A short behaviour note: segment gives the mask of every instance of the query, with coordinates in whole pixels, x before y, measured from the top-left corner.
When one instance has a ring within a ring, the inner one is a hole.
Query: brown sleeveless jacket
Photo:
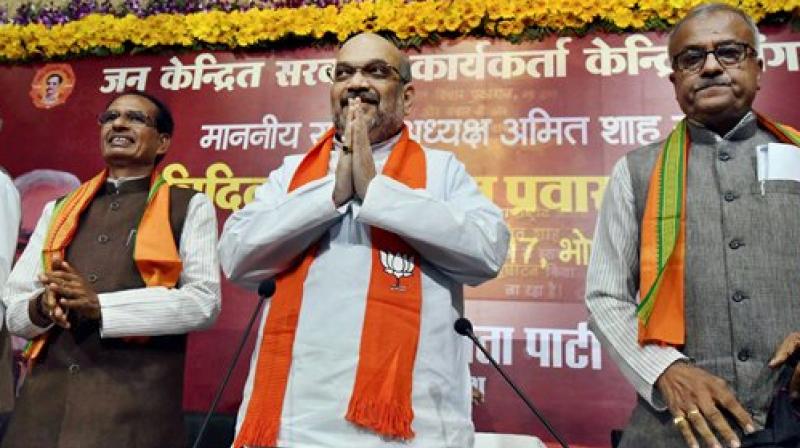
[[[99,322],[81,319],[73,314],[70,331],[53,327],[46,349],[26,379],[2,447],[7,448],[183,448],[185,444],[182,413],[182,396],[186,335],[152,337],[146,342],[133,342],[115,338],[100,338]],[[79,228],[66,253],[66,259],[101,293],[145,287],[133,259],[134,230],[144,210],[149,187],[149,178],[123,183],[118,190],[111,183],[99,192],[81,218]],[[188,189],[170,188],[170,223],[178,246],[190,199],[196,192]]]

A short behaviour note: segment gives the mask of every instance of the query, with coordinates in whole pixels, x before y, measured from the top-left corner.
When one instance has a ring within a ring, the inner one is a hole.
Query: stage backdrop
[[[417,94],[413,112],[407,122],[413,136],[425,146],[454,151],[478,182],[484,193],[504,209],[513,236],[507,261],[499,278],[467,292],[466,314],[476,325],[476,332],[511,375],[574,446],[607,447],[611,428],[623,427],[636,396],[586,325],[587,315],[583,299],[585,275],[596,218],[611,167],[627,151],[662,138],[682,115],[674,100],[665,48],[666,35],[648,33],[620,35],[592,34],[582,37],[552,37],[540,42],[517,45],[486,39],[445,40],[440,46],[410,53]],[[172,146],[163,168],[169,182],[205,192],[216,203],[220,227],[229,214],[251,200],[255,189],[286,155],[305,152],[330,125],[329,72],[333,64],[333,49],[310,48],[270,52],[187,52],[107,58],[0,68],[1,162],[15,177],[40,168],[68,171],[84,181],[101,169],[96,118],[113,95],[131,88],[151,91],[171,105],[177,124]],[[224,283],[223,312],[214,328],[191,336],[185,390],[185,409],[198,411],[206,409],[256,301],[255,293]],[[757,108],[797,127],[800,117],[794,101],[800,96],[799,35],[784,28],[762,29],[765,66]],[[473,384],[485,395],[485,402],[474,407],[477,430],[534,434],[552,441],[481,355],[472,355]],[[238,405],[249,359],[242,359],[220,409],[233,414]],[[466,341],[463,349],[475,352]]]

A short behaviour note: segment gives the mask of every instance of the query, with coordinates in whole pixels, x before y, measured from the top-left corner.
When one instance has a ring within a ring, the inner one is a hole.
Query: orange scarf
[[[387,437],[408,440],[414,436],[411,426],[413,415],[411,401],[413,369],[419,335],[421,299],[421,278],[418,255],[402,238],[373,226],[371,230],[372,252],[372,265],[355,382],[345,419]],[[254,385],[243,424],[234,444],[235,448],[246,446],[276,446],[284,397],[292,359],[293,345],[302,302],[304,284],[308,271],[316,256],[318,248],[315,243],[286,271],[277,276],[277,286],[264,327],[254,377]],[[393,149],[382,173],[412,188],[419,189],[426,187],[426,162],[424,152],[419,144],[409,139],[407,129],[403,128],[402,135]],[[332,128],[307,154],[298,167],[288,188],[290,192],[327,174],[334,133]]]
[[[134,250],[134,261],[147,287],[160,286],[175,287],[183,267],[175,244],[169,219],[169,186],[162,176],[152,172],[151,185],[146,207],[137,229]],[[44,272],[51,272],[53,258],[64,259],[66,250],[77,232],[80,217],[105,183],[108,173],[107,168],[80,186],[55,205],[42,252]],[[24,352],[25,357],[31,364],[39,356],[46,342],[47,333],[44,333],[31,342]]]
[[[645,208],[641,226],[640,271],[640,302],[637,307],[638,325],[638,341],[640,345],[653,344],[676,346],[685,345],[685,317],[684,302],[686,193],[690,140],[685,119],[678,124],[665,141],[651,174]],[[800,133],[792,128],[772,121],[756,112],[758,123],[783,142],[800,146]]]

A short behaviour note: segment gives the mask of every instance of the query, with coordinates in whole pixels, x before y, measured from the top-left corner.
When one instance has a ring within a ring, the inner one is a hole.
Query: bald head
[[[363,116],[367,121],[370,142],[375,143],[383,141],[396,134],[402,129],[404,117],[408,115],[413,101],[414,89],[411,79],[409,58],[388,40],[376,34],[362,33],[351,38],[340,47],[336,54],[336,64],[332,73],[331,104],[335,126],[339,135],[343,135],[347,125],[347,111],[351,101],[358,99]]]
[[[385,38],[375,33],[360,33],[348,39],[338,50],[336,56],[338,62],[340,59],[349,60],[356,55],[363,55],[383,59],[398,68],[401,80],[405,83],[411,82],[410,61],[406,54],[399,49],[391,42]]]

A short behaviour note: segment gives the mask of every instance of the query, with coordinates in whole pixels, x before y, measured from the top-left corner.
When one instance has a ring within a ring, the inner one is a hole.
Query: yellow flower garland
[[[551,30],[580,29],[600,22],[621,29],[636,31],[652,28],[654,23],[671,24],[703,0],[623,0],[612,2],[599,2],[595,0],[423,0],[412,2],[401,0],[363,0],[342,6],[287,8],[225,12],[217,11],[187,14],[160,14],[142,18],[92,14],[78,20],[49,28],[38,24],[24,25],[0,25],[0,59],[11,62],[33,59],[48,59],[97,52],[120,52],[131,46],[147,48],[164,46],[181,47],[217,45],[233,48],[242,48],[301,37],[315,39],[332,36],[341,41],[355,33],[363,31],[390,31],[399,38],[420,41],[436,34],[474,34],[498,36],[514,40],[531,30],[534,36]],[[795,11],[800,7],[800,0],[743,0],[729,2],[742,8],[758,21],[768,14]]]

